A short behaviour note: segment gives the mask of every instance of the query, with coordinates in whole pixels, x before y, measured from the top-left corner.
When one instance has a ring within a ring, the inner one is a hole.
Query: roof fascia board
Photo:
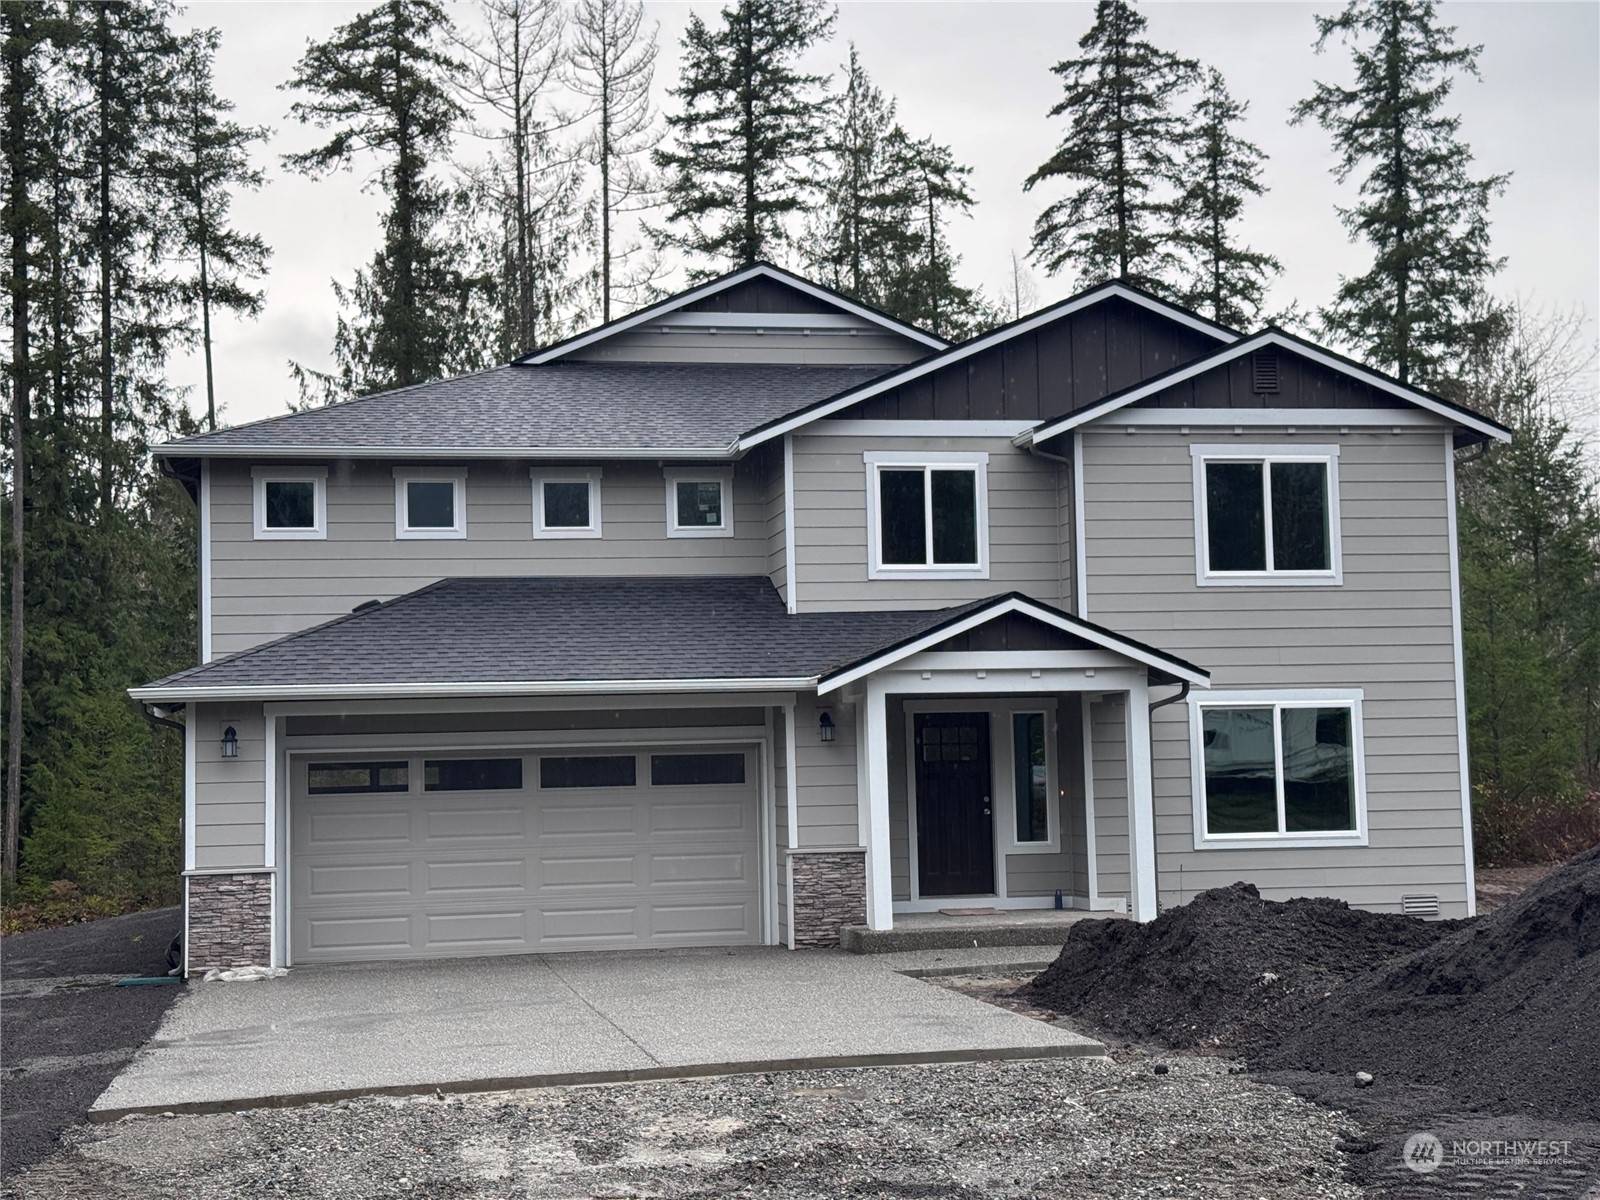
[[[1158,669],[1201,687],[1209,687],[1210,674],[1161,655],[1151,653],[1081,622],[1017,596],[1010,596],[889,650],[874,654],[840,671],[822,676],[817,685],[818,696],[826,695],[942,642],[1013,612],[1035,619],[1124,657]]]
[[[1229,345],[1208,356],[1076,412],[1038,425],[1014,439],[1019,445],[1032,445],[1101,419],[1125,407],[1266,346],[1279,347],[1401,399],[1496,440],[1510,441],[1510,433],[1492,422],[1439,402],[1435,398],[1274,330],[1267,330]],[[1244,418],[1255,410],[1239,410]]]
[[[546,363],[634,328],[663,314],[672,312],[698,300],[711,296],[754,278],[769,278],[936,350],[944,350],[949,343],[811,284],[800,277],[778,271],[766,264],[758,263],[697,286],[634,313],[515,361],[535,365]]]
[[[140,701],[175,701],[310,700],[509,697],[524,696],[566,696],[595,693],[610,694],[790,691],[815,687],[817,676],[738,679],[703,679],[515,681],[397,684],[332,684],[204,686],[179,684],[128,689],[129,696]]]
[[[321,459],[334,458],[379,459],[550,459],[555,460],[644,459],[735,460],[743,455],[737,444],[723,447],[538,447],[516,446],[466,447],[415,446],[371,447],[248,445],[207,446],[181,443],[169,443],[152,448],[153,455],[189,458]]]
[[[961,344],[828,400],[821,404],[744,435],[739,440],[740,447],[748,449],[889,390],[959,362],[977,353],[1114,297],[1120,298],[1213,337],[1224,343],[1234,342],[1238,335],[1209,324],[1203,320],[1117,283],[1112,283],[1094,289],[1045,309],[1024,320]]]

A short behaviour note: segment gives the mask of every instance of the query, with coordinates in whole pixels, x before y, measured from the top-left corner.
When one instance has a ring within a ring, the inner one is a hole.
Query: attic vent
[[[1252,389],[1255,394],[1276,394],[1280,391],[1279,376],[1279,360],[1276,348],[1266,348],[1253,352],[1252,357]]]
[[[1416,895],[1402,895],[1401,900],[1401,909],[1403,914],[1418,917],[1439,916],[1439,897],[1435,894],[1418,894]]]

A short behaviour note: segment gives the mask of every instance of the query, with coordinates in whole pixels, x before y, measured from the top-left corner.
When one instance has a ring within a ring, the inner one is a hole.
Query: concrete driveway
[[[1028,959],[1016,949],[873,956],[761,949],[558,955],[301,968],[272,981],[194,984],[168,1013],[155,1037],[95,1102],[90,1120],[109,1120],[132,1112],[203,1111],[330,1100],[363,1094],[485,1090],[808,1068],[1103,1054],[1100,1044],[906,975],[906,970],[949,970],[965,954],[985,963]]]

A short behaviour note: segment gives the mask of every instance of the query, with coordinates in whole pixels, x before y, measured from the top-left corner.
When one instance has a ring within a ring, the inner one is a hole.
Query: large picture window
[[[1195,446],[1197,576],[1200,584],[1250,584],[1339,583],[1341,575],[1338,514],[1337,447],[1309,447],[1292,451],[1263,447]]]
[[[1198,843],[1230,844],[1255,841],[1321,843],[1365,838],[1364,794],[1359,693],[1323,691],[1282,696],[1212,696],[1194,705]]]
[[[868,506],[870,551],[869,574],[876,579],[910,574],[940,577],[987,577],[988,567],[986,476],[987,454],[954,455],[937,460],[899,453],[870,452],[865,456],[868,478]]]

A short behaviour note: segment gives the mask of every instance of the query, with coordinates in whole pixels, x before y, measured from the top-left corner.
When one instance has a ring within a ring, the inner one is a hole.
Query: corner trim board
[[[1467,717],[1464,677],[1464,658],[1460,583],[1455,456],[1452,437],[1447,434],[1443,439],[1445,459],[1447,520],[1451,598],[1452,641],[1454,688],[1460,779],[1466,916],[1477,916],[1475,878],[1475,851],[1473,835]]]

